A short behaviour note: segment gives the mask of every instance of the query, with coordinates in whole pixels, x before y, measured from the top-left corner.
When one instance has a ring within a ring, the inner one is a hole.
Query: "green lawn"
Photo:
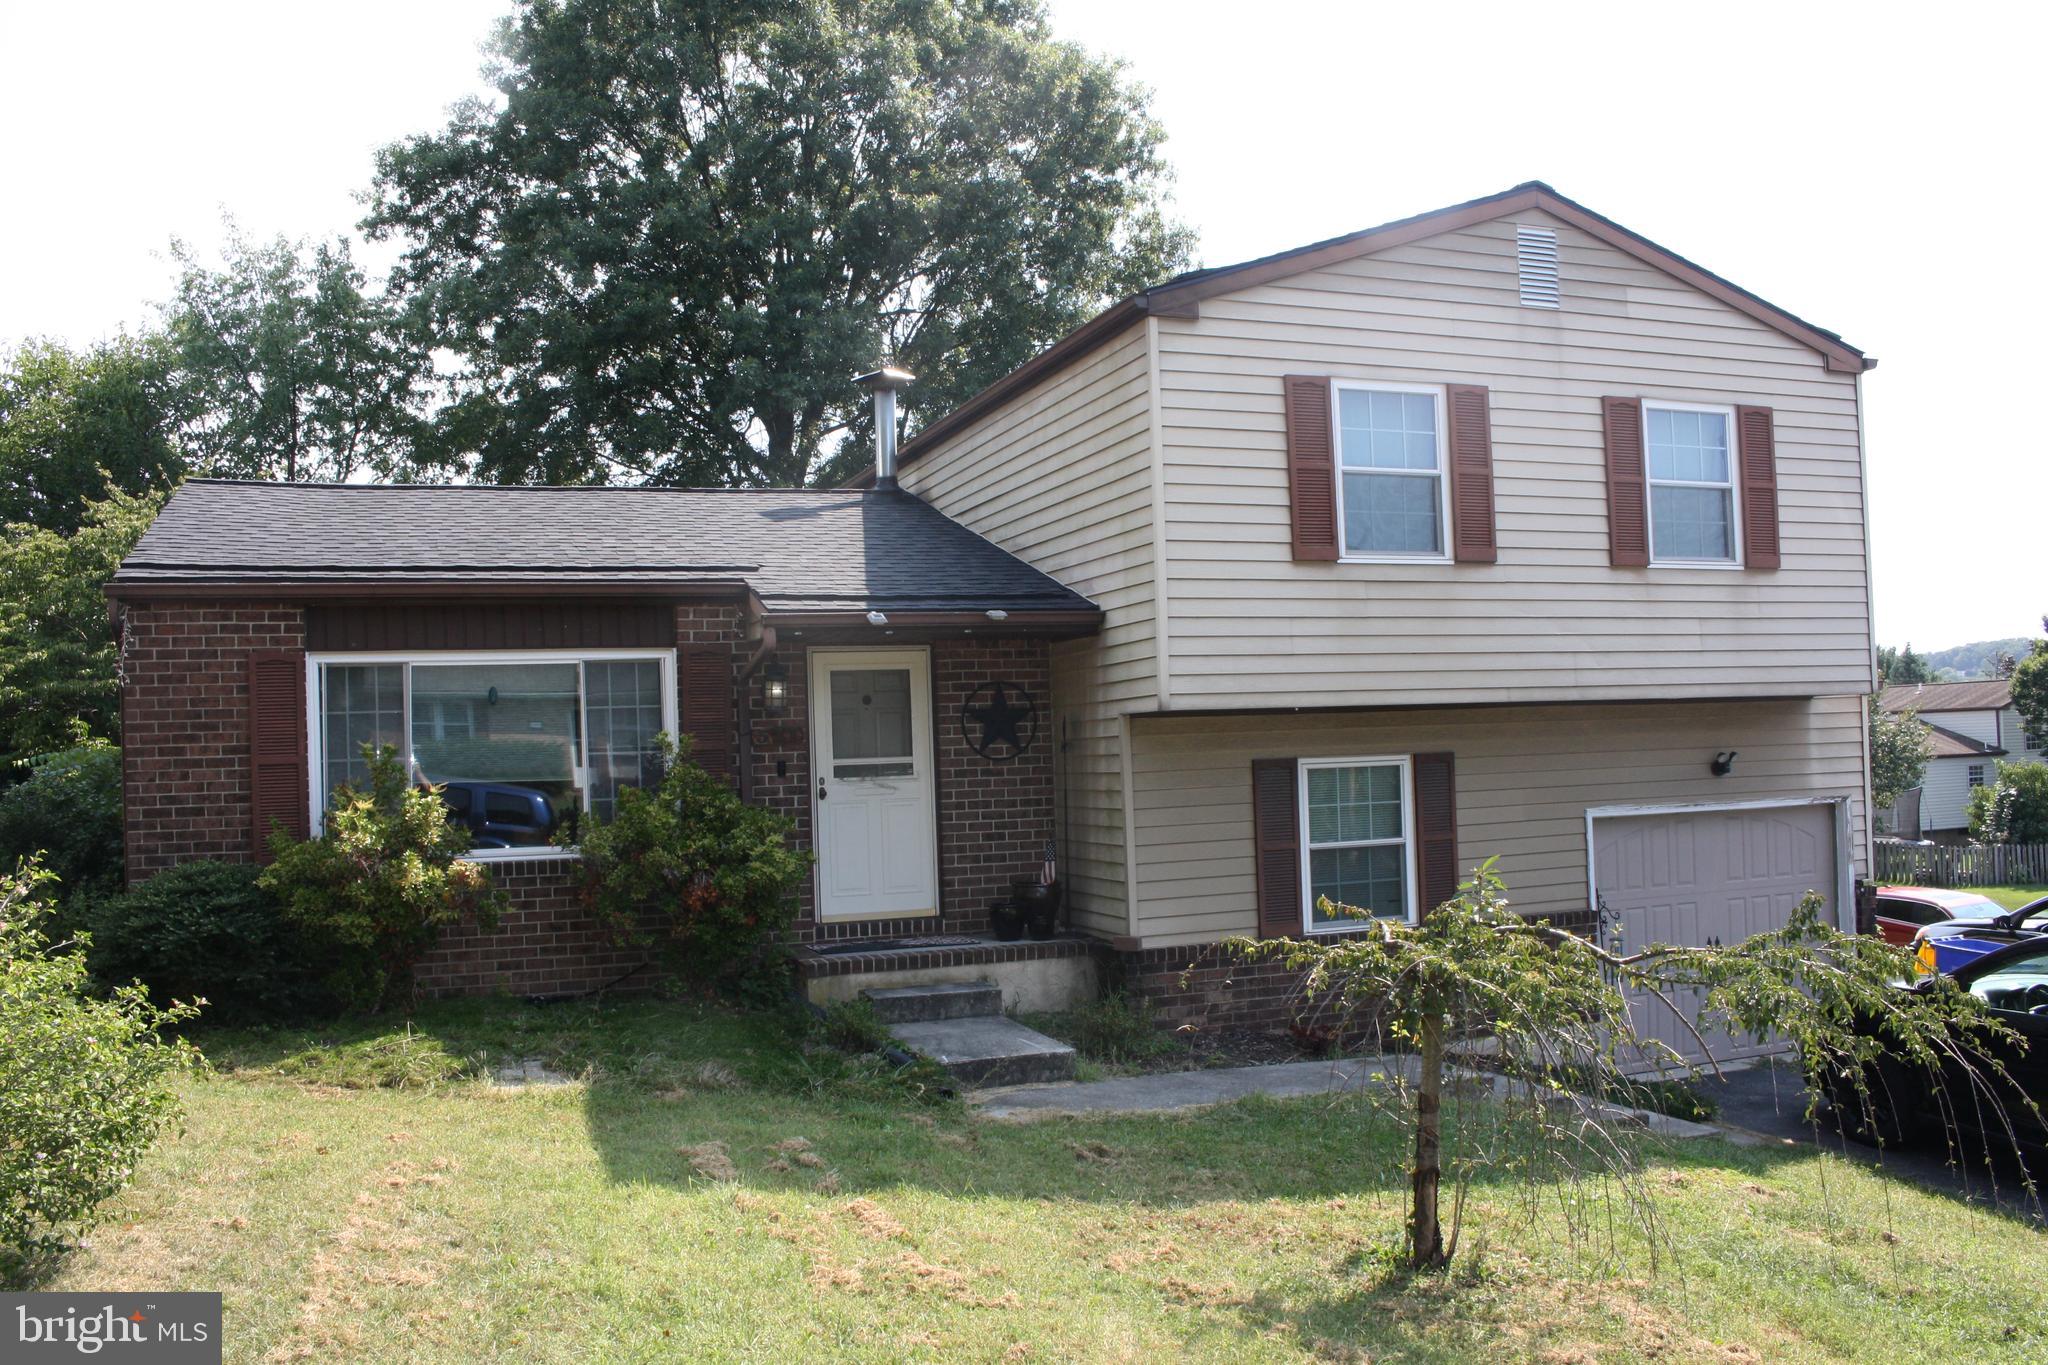
[[[1357,1099],[1244,1103],[1200,1116],[984,1124],[874,1065],[823,1049],[791,1022],[650,1002],[607,1007],[466,1004],[429,1011],[406,1030],[216,1035],[202,1040],[220,1071],[186,1085],[186,1130],[160,1144],[109,1221],[46,1287],[223,1291],[229,1360],[1375,1360],[1445,1361],[2039,1359],[2048,1346],[2048,1245],[2039,1231],[1800,1148],[1737,1148],[1714,1140],[1657,1152],[1650,1175],[1662,1257],[1653,1273],[1643,1236],[1595,1203],[1575,1243],[1556,1198],[1536,1198],[1502,1165],[1475,1187],[1460,1272],[1414,1280],[1388,1266],[1404,1193],[1396,1133]],[[535,1058],[580,1080],[512,1090],[473,1077],[505,1058]]]
[[[1988,897],[2007,909],[2014,909],[2048,894],[2048,887],[2036,886],[1991,886],[1966,888],[1971,891]]]

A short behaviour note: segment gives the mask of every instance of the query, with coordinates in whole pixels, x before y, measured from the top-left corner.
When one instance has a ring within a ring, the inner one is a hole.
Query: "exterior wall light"
[[[1735,760],[1738,755],[1737,751],[1727,751],[1721,753],[1717,753],[1710,766],[1710,770],[1713,775],[1719,777],[1728,775],[1732,770]]]
[[[772,718],[779,718],[786,715],[788,703],[788,675],[786,667],[779,663],[770,663],[763,670],[763,696],[765,713]]]

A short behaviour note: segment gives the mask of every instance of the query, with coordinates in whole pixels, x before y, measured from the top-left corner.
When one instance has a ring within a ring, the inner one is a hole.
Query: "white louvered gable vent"
[[[1560,308],[1559,272],[1557,236],[1553,229],[1518,225],[1516,231],[1520,300],[1523,307]]]

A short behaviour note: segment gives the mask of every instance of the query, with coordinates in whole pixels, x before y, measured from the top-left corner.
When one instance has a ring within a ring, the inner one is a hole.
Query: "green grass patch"
[[[1410,1277],[1390,1254],[1404,1213],[1404,1134],[1359,1097],[1244,1102],[1202,1114],[994,1124],[922,1096],[892,1068],[833,1047],[798,1013],[736,1015],[675,1003],[557,1006],[470,1002],[347,1027],[202,1035],[217,1070],[185,1083],[186,1130],[156,1147],[100,1232],[44,1288],[221,1291],[227,1360],[600,1361],[627,1360],[1674,1360],[2033,1359],[2048,1349],[2040,1230],[1801,1147],[1737,1148],[1715,1140],[1650,1150],[1651,1236],[1591,1186],[1561,1199],[1504,1159],[1475,1173],[1459,1265],[1448,1275]],[[538,1058],[577,1081],[512,1089],[481,1079],[503,1061]],[[1491,1109],[1453,1106],[1449,1123],[1484,1123]],[[306,1056],[319,1049],[348,1057],[324,1071]],[[430,1086],[398,1079],[442,1068]]]
[[[1193,1048],[1161,1027],[1149,1002],[1114,992],[1097,1001],[1066,1011],[1019,1014],[1019,1022],[1072,1046],[1094,1077],[1196,1065]]]
[[[1990,898],[2008,910],[2015,909],[2048,894],[2048,886],[2013,886],[1972,887],[1967,889]]]

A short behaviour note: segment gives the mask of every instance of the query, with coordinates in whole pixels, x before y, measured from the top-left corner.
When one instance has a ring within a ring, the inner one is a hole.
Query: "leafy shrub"
[[[196,1057],[186,1042],[159,1038],[158,1030],[196,1014],[190,1006],[157,1009],[139,987],[122,988],[103,998],[93,994],[83,956],[52,949],[43,928],[50,911],[41,896],[49,878],[31,865],[0,879],[0,1264],[0,1280],[12,1280],[34,1261],[60,1248],[66,1235],[90,1225],[101,1202],[125,1186],[136,1162],[178,1111],[168,1080]]]
[[[2048,843],[2048,764],[2037,762],[1999,762],[1995,784],[1971,789],[1968,808],[1972,839],[1986,844],[2029,844]]]
[[[611,820],[586,819],[581,834],[586,902],[623,940],[655,947],[678,977],[758,997],[782,985],[787,933],[797,911],[793,894],[811,856],[788,846],[794,824],[781,815],[744,803],[730,787],[688,759],[688,739],[679,746],[666,735],[658,736],[657,783],[647,788],[622,790]]]
[[[166,870],[125,893],[94,898],[81,913],[92,937],[88,960],[96,979],[113,986],[139,979],[156,1001],[204,999],[211,1021],[322,1012],[333,1003],[320,986],[301,933],[284,918],[276,901],[260,886],[261,869],[247,864],[193,861]]]
[[[1069,1043],[1083,1059],[1115,1066],[1139,1065],[1165,1057],[1187,1054],[1188,1047],[1163,1029],[1147,999],[1114,992],[1070,1010],[1044,1016],[1034,1025]]]
[[[887,1027],[878,1016],[871,1003],[863,999],[836,1002],[824,1008],[820,1026],[824,1039],[829,1045],[849,1053],[861,1054],[879,1051],[892,1041]]]
[[[470,831],[449,821],[445,805],[433,790],[410,785],[394,748],[364,746],[370,783],[367,791],[345,784],[336,789],[321,837],[299,842],[280,831],[270,839],[275,861],[258,883],[278,899],[286,920],[301,930],[309,950],[322,955],[326,988],[344,1005],[371,1009],[410,989],[412,967],[436,940],[442,927],[470,918],[493,927],[504,903],[484,866],[460,859],[470,846]]]
[[[56,877],[67,898],[115,890],[121,884],[123,864],[121,754],[116,746],[104,740],[82,738],[73,746],[26,760],[27,778],[0,793],[0,865],[10,869],[20,860],[40,854],[42,866]]]

